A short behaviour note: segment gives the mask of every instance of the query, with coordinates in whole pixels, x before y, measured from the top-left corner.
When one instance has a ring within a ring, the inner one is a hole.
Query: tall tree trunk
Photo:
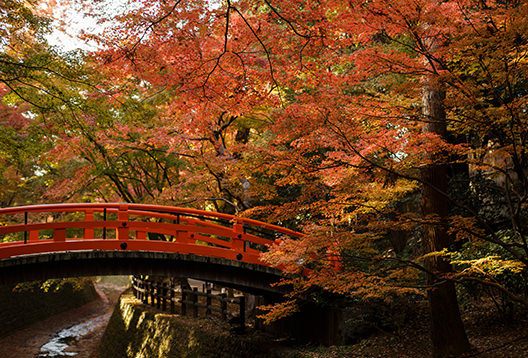
[[[444,281],[439,277],[452,271],[451,264],[440,257],[430,257],[426,263],[429,271],[435,273],[427,276],[427,282],[431,287],[428,292],[428,296],[431,318],[431,332],[434,358],[456,357],[470,349],[469,344],[461,318],[454,284],[450,281]],[[425,224],[423,228],[423,240],[426,253],[439,251],[449,246],[449,238],[447,233],[448,201],[445,195],[448,186],[447,167],[446,163],[438,162],[425,165],[422,169],[421,174],[424,184],[422,190],[422,211],[423,217],[433,217],[437,219],[436,223]],[[424,87],[422,100],[424,119],[423,132],[437,134],[445,138],[446,132],[446,118],[443,104],[445,93],[433,83],[427,80]]]

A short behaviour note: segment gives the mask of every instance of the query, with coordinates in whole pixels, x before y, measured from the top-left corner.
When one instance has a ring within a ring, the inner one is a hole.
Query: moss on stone
[[[120,299],[109,322],[101,343],[99,354],[99,358],[212,358],[253,357],[280,357],[271,350],[269,338],[261,333],[257,332],[250,332],[242,334],[235,334],[229,331],[229,325],[218,322],[214,322],[206,318],[194,319],[164,313],[142,304],[129,293],[125,293]]]

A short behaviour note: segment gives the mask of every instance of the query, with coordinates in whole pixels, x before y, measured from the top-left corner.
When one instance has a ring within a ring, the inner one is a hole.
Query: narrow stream
[[[90,333],[106,325],[110,318],[112,312],[111,312],[94,317],[86,321],[62,330],[57,333],[45,344],[40,349],[40,353],[37,357],[66,357],[78,355],[78,352],[71,351],[66,351],[68,347]]]

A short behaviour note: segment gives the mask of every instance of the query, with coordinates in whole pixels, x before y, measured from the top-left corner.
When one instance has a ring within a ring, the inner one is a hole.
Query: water
[[[41,352],[38,357],[65,357],[74,356],[79,353],[70,351],[65,352],[72,342],[75,342],[97,329],[103,327],[109,320],[111,312],[106,314],[94,317],[89,320],[62,330],[55,334],[50,341],[42,346],[40,350]]]

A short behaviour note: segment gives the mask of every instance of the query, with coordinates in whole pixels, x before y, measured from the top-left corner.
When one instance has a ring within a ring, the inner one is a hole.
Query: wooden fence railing
[[[149,304],[165,311],[170,310],[171,313],[176,313],[176,305],[179,304],[179,312],[183,317],[190,312],[194,318],[199,317],[199,308],[202,308],[205,316],[211,315],[215,312],[219,313],[221,318],[225,321],[229,321],[237,324],[240,329],[244,331],[246,318],[245,315],[245,308],[246,304],[244,296],[232,298],[223,293],[214,294],[209,287],[203,292],[198,291],[196,287],[191,290],[181,285],[178,287],[173,284],[151,280],[142,279],[138,277],[134,276],[132,282],[132,287],[136,298],[140,300],[145,304]],[[238,306],[238,316],[228,309],[228,304],[234,305]],[[199,299],[203,297],[206,299]]]

